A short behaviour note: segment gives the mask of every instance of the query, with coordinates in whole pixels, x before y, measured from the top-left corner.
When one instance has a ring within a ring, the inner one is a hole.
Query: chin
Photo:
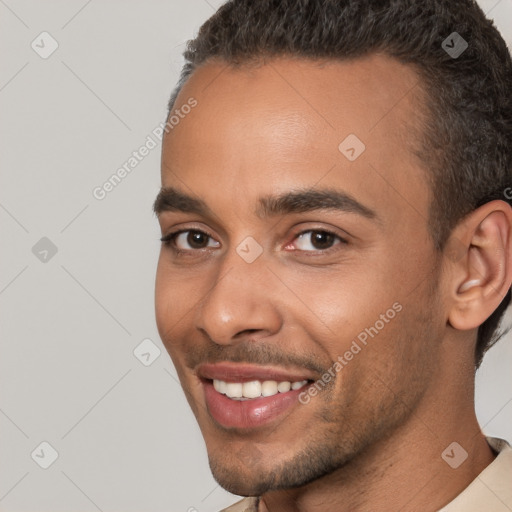
[[[214,454],[209,452],[209,463],[214,479],[228,492],[241,496],[260,496],[268,492],[301,487],[315,480],[331,473],[344,466],[348,458],[341,458],[339,452],[334,457],[332,450],[305,448],[294,454],[288,460],[277,459],[275,451],[264,456],[254,444],[231,453],[225,445]]]
[[[255,496],[259,496],[272,489],[272,482],[268,480],[268,474],[264,471],[248,466],[241,469],[239,463],[229,467],[223,464],[220,464],[210,459],[210,468],[213,476],[219,485],[229,492],[233,494],[246,497]]]

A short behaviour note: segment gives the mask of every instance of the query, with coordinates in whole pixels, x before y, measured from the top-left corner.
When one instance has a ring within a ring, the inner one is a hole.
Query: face
[[[163,140],[162,191],[155,202],[164,241],[161,251],[156,281],[156,317],[160,335],[175,365],[184,390],[204,436],[213,475],[227,490],[240,495],[257,495],[270,490],[300,486],[339,469],[407,425],[434,387],[443,329],[446,323],[438,290],[437,258],[428,230],[428,209],[431,198],[425,172],[412,152],[421,96],[414,71],[382,55],[346,62],[317,62],[287,59],[272,60],[263,65],[233,69],[222,63],[209,63],[196,70],[179,94],[175,107],[179,119]]]

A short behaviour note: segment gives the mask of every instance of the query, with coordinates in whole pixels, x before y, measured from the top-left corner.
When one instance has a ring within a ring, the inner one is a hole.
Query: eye
[[[162,243],[170,245],[171,243],[177,252],[204,249],[211,247],[219,247],[220,243],[214,240],[211,235],[200,230],[181,230],[167,235],[161,238]]]
[[[214,240],[213,236],[208,233],[201,230],[194,229],[182,230],[170,233],[160,239],[166,245],[170,245],[176,253],[192,252],[213,247],[216,248],[220,247],[220,243]],[[325,230],[307,230],[298,234],[292,243],[287,245],[285,249],[299,250],[305,252],[327,252],[336,245],[345,244],[348,242],[335,233]]]
[[[296,247],[299,251],[313,252],[326,251],[330,249],[335,245],[339,245],[339,243],[348,243],[339,236],[329,231],[323,230],[309,230],[301,233],[295,238],[293,243],[287,246],[288,247],[291,245]]]

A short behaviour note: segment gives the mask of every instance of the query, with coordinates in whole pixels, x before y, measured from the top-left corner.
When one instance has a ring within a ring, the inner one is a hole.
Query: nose
[[[196,311],[196,328],[206,333],[211,340],[220,345],[227,345],[234,344],[244,339],[249,335],[253,338],[263,338],[276,333],[280,330],[282,322],[275,300],[277,288],[273,283],[275,277],[265,264],[262,257],[251,263],[244,261],[234,250],[232,255],[226,257],[210,290],[199,304]]]

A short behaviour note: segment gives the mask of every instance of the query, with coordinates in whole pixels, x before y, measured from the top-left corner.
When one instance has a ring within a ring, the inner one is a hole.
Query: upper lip
[[[200,378],[214,380],[212,379],[230,382],[246,382],[255,380],[268,381],[272,380],[280,382],[285,381],[296,382],[304,380],[315,380],[311,373],[305,370],[287,369],[265,366],[253,365],[245,363],[236,363],[222,362],[213,364],[207,363],[199,365],[197,369],[197,374]]]

